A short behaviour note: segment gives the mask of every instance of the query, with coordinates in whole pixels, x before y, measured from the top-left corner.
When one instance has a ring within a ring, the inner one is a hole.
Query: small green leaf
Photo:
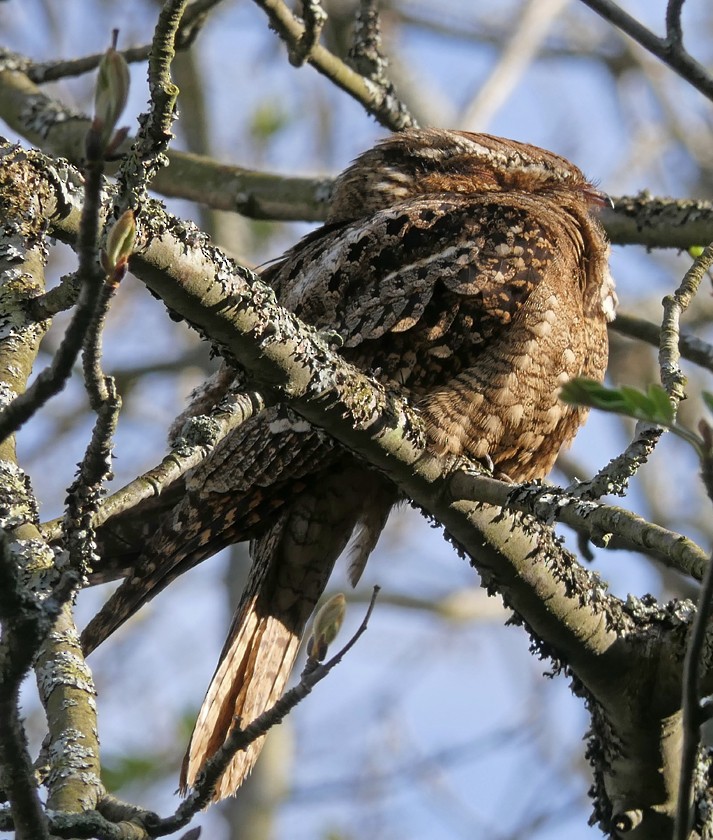
[[[701,256],[704,250],[704,246],[691,246],[688,250],[689,255],[695,259]]]
[[[673,423],[675,418],[675,411],[674,406],[666,390],[659,384],[653,383],[649,385],[647,395],[655,407],[656,413],[661,419],[660,422],[666,425]]]
[[[623,396],[628,411],[634,416],[642,419],[653,420],[655,413],[655,405],[647,395],[640,391],[634,388],[626,386],[621,386],[620,391]]]
[[[635,419],[668,426],[672,424],[674,419],[674,408],[666,392],[660,385],[652,384],[645,393],[626,385],[616,389],[606,387],[597,382],[581,378],[576,378],[565,384],[560,392],[560,398],[566,403],[587,406],[608,412],[621,414]]]
[[[627,410],[628,404],[625,398],[619,390],[607,388],[596,381],[583,378],[575,378],[566,383],[560,390],[560,397],[565,403],[594,407],[605,411],[620,412]]]
[[[702,391],[701,394],[703,400],[707,408],[713,413],[713,394],[706,391]]]

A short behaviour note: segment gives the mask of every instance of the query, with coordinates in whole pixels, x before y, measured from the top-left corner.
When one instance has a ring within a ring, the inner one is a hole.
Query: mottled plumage
[[[337,181],[329,219],[263,273],[281,304],[312,325],[340,333],[344,356],[382,381],[402,389],[424,414],[432,450],[492,463],[496,472],[518,481],[544,476],[584,419],[585,411],[558,402],[558,387],[573,375],[602,380],[607,360],[606,322],[612,317],[615,299],[607,264],[608,249],[600,227],[589,212],[602,199],[576,167],[556,155],[531,146],[485,135],[433,129],[402,132],[362,155]],[[168,496],[172,503],[129,577],[84,634],[90,650],[178,574],[229,543],[252,538],[253,570],[198,720],[184,765],[182,785],[192,785],[203,762],[224,740],[236,715],[247,724],[281,694],[297,653],[300,636],[336,560],[357,528],[352,575],[357,579],[398,496],[397,489],[284,406],[274,406],[236,430]],[[220,782],[217,799],[233,793],[251,767],[260,747],[258,743],[236,758]],[[199,398],[201,410],[218,398],[228,383],[224,372],[220,381]]]

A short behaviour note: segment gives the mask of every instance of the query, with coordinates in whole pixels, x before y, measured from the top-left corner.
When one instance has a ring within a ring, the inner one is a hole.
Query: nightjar
[[[587,412],[558,401],[559,386],[576,375],[602,380],[607,362],[607,323],[613,316],[616,298],[607,264],[608,248],[602,229],[590,212],[605,200],[577,168],[563,158],[534,146],[486,135],[438,129],[415,129],[396,134],[360,156],[337,180],[327,221],[261,273],[275,290],[280,303],[308,323],[340,334],[346,359],[405,394],[423,413],[432,450],[483,461],[516,482],[547,475],[562,447],[571,441]],[[225,438],[203,462],[167,493],[146,514],[161,514],[129,549],[129,576],[83,634],[84,647],[90,651],[173,578],[230,543],[251,539],[252,571],[193,733],[182,775],[182,787],[191,786],[204,761],[222,744],[236,716],[246,725],[280,696],[295,661],[304,627],[329,578],[334,563],[352,538],[352,580],[357,580],[400,493],[394,485],[281,404],[260,412]],[[258,757],[259,741],[235,758],[218,785],[216,799],[233,794]],[[233,377],[225,367],[197,399],[191,414],[217,403]]]

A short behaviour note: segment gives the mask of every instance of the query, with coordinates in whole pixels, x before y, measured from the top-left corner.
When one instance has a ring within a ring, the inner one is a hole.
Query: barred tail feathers
[[[253,599],[229,643],[212,681],[201,708],[181,770],[180,787],[183,793],[194,784],[203,765],[225,741],[237,719],[244,725],[251,723],[264,711],[272,706],[283,693],[299,651],[301,635],[291,631],[276,616],[257,616]],[[264,740],[263,735],[234,757],[219,781],[213,796],[214,802],[233,795],[255,764]]]
[[[202,705],[181,772],[182,790],[193,785],[204,763],[224,742],[237,719],[246,727],[274,704],[283,693],[298,653],[300,641],[309,618],[327,583],[336,560],[345,548],[357,523],[365,519],[375,528],[377,521],[383,526],[387,511],[380,516],[364,513],[377,501],[389,510],[394,500],[394,490],[384,491],[385,479],[362,468],[349,466],[324,477],[315,488],[300,495],[287,507],[270,531],[254,542],[251,575],[210,686]],[[236,755],[220,780],[214,795],[215,801],[233,794],[256,762],[262,743],[262,738]],[[372,548],[377,538],[372,533],[361,547],[361,555]]]

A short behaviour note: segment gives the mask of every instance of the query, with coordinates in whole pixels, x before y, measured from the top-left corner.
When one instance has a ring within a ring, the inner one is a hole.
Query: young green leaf
[[[675,408],[665,389],[659,384],[653,383],[649,385],[647,394],[654,406],[656,412],[661,419],[660,422],[665,425],[669,425],[673,423],[675,419]]]
[[[608,388],[600,383],[582,378],[576,378],[565,384],[560,391],[560,399],[569,404],[587,406],[612,413],[616,413],[653,423],[669,426],[674,422],[674,408],[666,392],[660,385],[652,384],[645,393],[628,386],[617,388]]]

